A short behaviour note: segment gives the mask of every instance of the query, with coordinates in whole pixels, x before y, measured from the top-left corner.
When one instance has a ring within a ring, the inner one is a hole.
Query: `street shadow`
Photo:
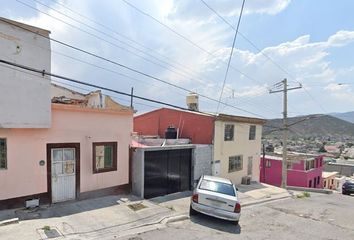
[[[190,197],[192,195],[192,191],[185,191],[183,192],[179,192],[170,194],[163,196],[153,198],[149,199],[151,201],[158,204],[166,202],[183,198]]]
[[[241,234],[241,227],[239,224],[237,225],[233,222],[220,219],[212,217],[207,215],[201,214],[196,214],[198,215],[190,216],[190,221],[196,224],[197,224],[220,231],[233,234]]]
[[[23,221],[24,220],[40,219],[66,216],[88,211],[106,208],[124,203],[121,201],[137,201],[142,199],[132,195],[121,195],[114,195],[83,200],[78,200],[59,203],[48,205],[42,205],[39,207],[28,209],[25,208],[6,211],[0,211],[0,220],[2,220],[16,217]]]

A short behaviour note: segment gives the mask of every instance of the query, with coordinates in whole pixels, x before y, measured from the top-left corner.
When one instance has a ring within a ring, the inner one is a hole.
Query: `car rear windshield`
[[[203,190],[207,190],[210,191],[224,194],[232,196],[235,196],[235,192],[232,184],[230,184],[219,182],[212,181],[206,180],[202,180],[202,181],[199,188]]]

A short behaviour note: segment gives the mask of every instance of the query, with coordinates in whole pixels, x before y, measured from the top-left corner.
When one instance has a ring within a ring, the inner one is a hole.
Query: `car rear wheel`
[[[192,216],[197,215],[198,212],[196,211],[190,206],[189,215]]]

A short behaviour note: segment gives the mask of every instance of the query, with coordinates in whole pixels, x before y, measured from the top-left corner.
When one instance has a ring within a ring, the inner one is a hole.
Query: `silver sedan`
[[[211,176],[202,176],[199,181],[197,186],[194,191],[191,199],[190,210],[190,215],[194,215],[198,212],[211,216],[222,219],[236,222],[237,225],[240,218],[241,206],[238,200],[237,194],[237,190],[230,180],[222,178]]]

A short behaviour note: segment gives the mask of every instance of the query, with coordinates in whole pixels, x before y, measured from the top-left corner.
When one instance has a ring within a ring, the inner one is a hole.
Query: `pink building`
[[[0,128],[0,209],[23,206],[28,199],[40,199],[40,203],[53,203],[115,193],[124,189],[128,189],[129,179],[129,148],[133,126],[133,112],[131,108],[120,105],[107,96],[103,95],[98,91],[87,94],[81,94],[52,84],[51,128],[16,128],[8,129]]]
[[[287,174],[287,185],[292,186],[314,188],[322,188],[323,186],[322,180],[323,162],[323,156],[312,157],[310,158],[305,155],[290,155],[289,160]],[[261,157],[260,172],[260,181],[272,185],[277,186],[281,186],[282,166],[282,157],[278,156],[274,156],[266,155],[265,158]]]

